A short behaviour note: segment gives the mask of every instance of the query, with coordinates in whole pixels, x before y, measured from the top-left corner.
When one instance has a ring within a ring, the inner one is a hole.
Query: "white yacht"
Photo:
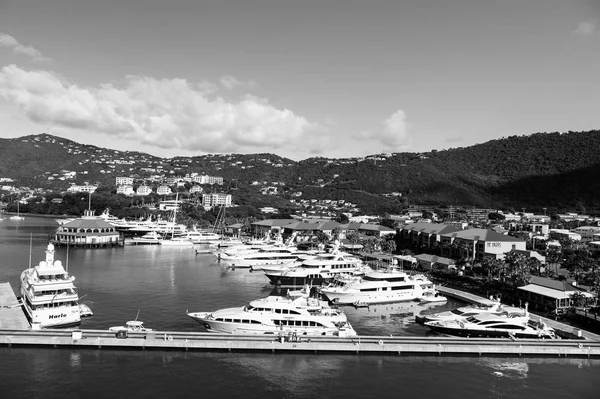
[[[304,255],[305,252],[297,250],[295,246],[290,247],[284,246],[269,246],[254,250],[250,250],[247,252],[242,252],[240,251],[234,254],[223,253],[220,257],[220,260],[232,267],[247,268],[252,267],[254,271],[261,268],[258,266],[269,265],[279,265],[291,263],[298,260],[300,255]]]
[[[329,282],[336,276],[341,274],[354,275],[361,275],[372,270],[367,266],[365,266],[361,260],[347,253],[335,251],[331,253],[320,253],[310,257],[302,262],[300,266],[292,269],[279,271],[275,270],[265,270],[265,274],[273,285],[284,287],[292,287],[308,285],[313,286],[318,286]]]
[[[320,288],[320,292],[328,298],[332,303],[350,305],[348,304],[360,305],[397,302],[406,301],[412,301],[431,294],[435,295],[435,289],[433,283],[423,275],[412,275],[403,271],[395,269],[388,269],[384,270],[378,270],[370,272],[359,278],[350,280],[346,279],[335,279],[328,285]]]
[[[495,301],[486,302],[478,305],[475,304],[437,313],[423,315],[416,317],[416,322],[420,324],[430,321],[464,320],[470,317],[482,314],[502,314],[504,313],[512,315],[524,315],[525,313],[524,309],[511,306],[507,306]]]
[[[308,296],[308,293],[298,296],[271,296],[255,300],[242,307],[222,309],[214,312],[202,312],[188,313],[188,316],[195,320],[210,332],[215,332],[237,334],[252,334],[256,335],[269,334],[279,334],[283,335],[294,334],[301,336],[355,336],[356,333],[348,321],[346,315],[340,310],[329,307],[326,302]]]
[[[160,245],[165,246],[191,247],[195,246],[194,245],[193,242],[188,239],[184,236],[171,236],[173,237],[162,239],[159,243]]]
[[[78,324],[81,320],[78,294],[73,282],[75,278],[66,271],[60,260],[54,260],[54,246],[50,243],[47,247],[45,260],[39,262],[37,266],[24,270],[21,275],[21,297],[24,309],[31,323],[33,329],[48,327],[58,327]]]
[[[499,314],[495,313],[483,313],[469,317],[466,319],[442,320],[430,321],[424,323],[425,326],[430,328],[432,331],[447,335],[468,337],[499,338],[545,338],[552,339],[556,337],[553,329],[542,322],[538,323],[531,321],[527,311],[522,315],[503,313]]]
[[[206,231],[199,231],[194,229],[194,230],[186,232],[183,236],[194,244],[209,244],[213,242],[221,239],[221,235],[212,232]]]
[[[127,243],[131,243],[133,245],[147,245],[158,244],[162,241],[162,237],[158,232],[152,231],[141,236],[128,239]]]

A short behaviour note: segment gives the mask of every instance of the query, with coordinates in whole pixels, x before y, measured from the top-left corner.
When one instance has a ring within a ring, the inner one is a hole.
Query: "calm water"
[[[136,351],[0,348],[0,394],[2,398],[76,398],[167,397],[324,398],[362,397],[527,398],[596,398],[596,382],[600,372],[600,361],[581,359],[538,359],[405,357],[293,354],[261,354]],[[112,249],[57,249],[56,258],[68,264],[69,271],[75,276],[80,295],[93,308],[94,316],[83,320],[81,328],[104,329],[138,317],[149,327],[169,331],[204,331],[201,326],[186,316],[186,310],[199,311],[242,305],[253,299],[277,293],[262,272],[250,272],[246,269],[231,270],[218,263],[213,255],[196,255],[189,249],[154,246],[132,246]],[[0,220],[0,282],[9,282],[17,291],[19,275],[30,263],[35,264],[43,259],[49,235],[57,226],[53,220],[27,217],[23,222]],[[437,311],[461,305],[455,301],[438,307],[426,307],[413,302],[358,309],[343,308],[357,332],[362,335],[426,335],[427,331],[413,322],[415,313]]]

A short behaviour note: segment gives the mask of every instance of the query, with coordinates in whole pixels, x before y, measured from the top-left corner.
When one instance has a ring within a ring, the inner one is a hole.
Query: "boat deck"
[[[19,301],[15,295],[10,283],[0,283],[0,329],[6,329],[25,330],[30,328],[30,324],[25,315]]]

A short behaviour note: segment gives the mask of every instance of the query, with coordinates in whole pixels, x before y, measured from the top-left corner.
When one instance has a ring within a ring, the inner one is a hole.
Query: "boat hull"
[[[462,337],[477,338],[522,338],[537,339],[539,338],[552,339],[553,335],[549,332],[540,331],[529,331],[507,330],[480,330],[465,328],[456,328],[439,325],[433,325],[427,324],[426,326],[430,328],[433,331],[440,334]]]

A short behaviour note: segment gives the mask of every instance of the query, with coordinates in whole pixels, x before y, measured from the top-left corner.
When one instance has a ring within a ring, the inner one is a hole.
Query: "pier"
[[[138,350],[218,351],[257,352],[300,352],[319,353],[408,355],[485,356],[574,357],[583,358],[600,357],[600,342],[589,342],[585,340],[477,339],[473,338],[362,336],[345,338],[317,336],[319,337],[264,335],[238,335],[165,331],[163,332],[118,333],[102,330],[77,330],[47,329],[38,331],[0,330],[0,346],[37,346],[59,348],[75,348],[100,350],[104,348]]]
[[[68,348],[75,348],[99,350],[106,348],[126,350],[150,350],[262,352],[285,353],[302,352],[320,354],[332,353],[349,354],[362,354],[448,356],[502,356],[600,358],[600,336],[585,331],[580,334],[571,334],[570,339],[545,340],[541,339],[462,338],[435,336],[429,337],[385,336],[365,336],[343,337],[269,334],[261,335],[236,335],[200,332],[155,331],[141,332],[76,329],[54,329],[32,330],[28,321],[9,283],[2,283],[0,287],[0,346]],[[564,324],[548,320],[553,322],[565,330]],[[445,288],[443,293],[451,295]],[[475,296],[476,301],[483,299]]]

